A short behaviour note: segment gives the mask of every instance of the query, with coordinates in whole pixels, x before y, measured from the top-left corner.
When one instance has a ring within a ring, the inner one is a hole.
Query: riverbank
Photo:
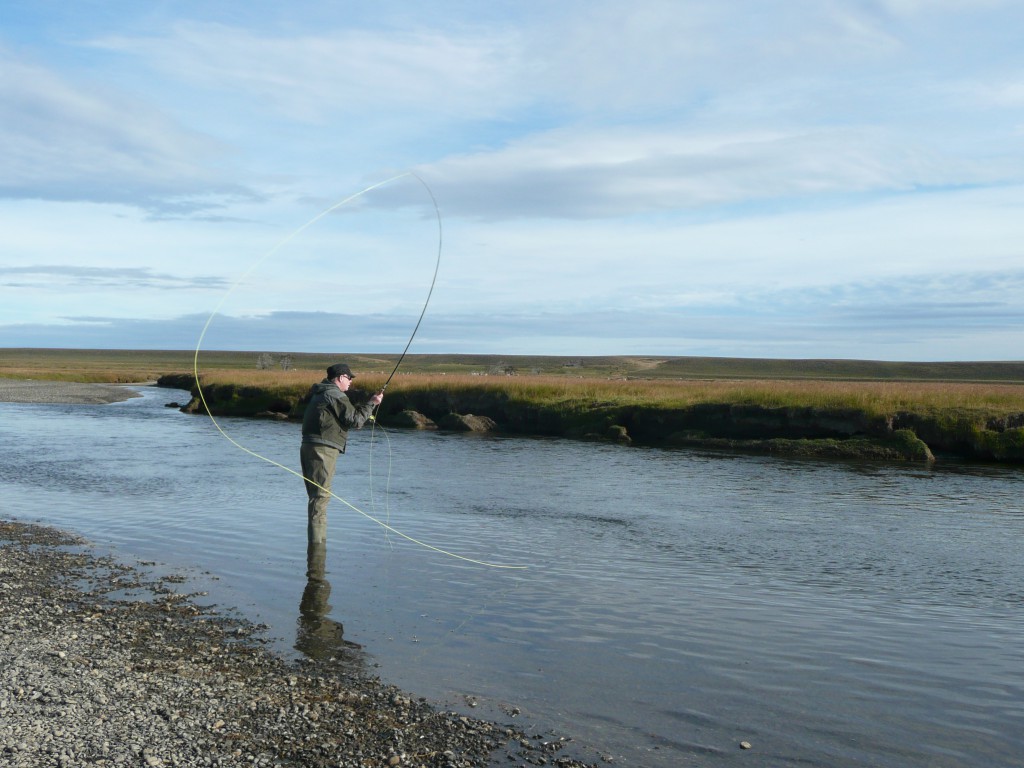
[[[583,768],[588,764],[565,755],[567,740],[536,737],[517,728],[442,711],[374,678],[354,675],[336,659],[288,663],[262,647],[257,625],[198,606],[193,595],[176,591],[182,580],[156,577],[94,552],[82,539],[49,528],[0,520],[0,692],[0,763],[11,768],[88,765],[107,766],[294,766],[325,767],[423,766],[455,768],[495,765],[551,764],[565,768]]]
[[[1024,362],[907,363],[831,360],[767,360],[712,358],[581,357],[572,358],[459,355],[412,355],[405,359],[377,415],[382,426],[472,431],[610,441],[626,445],[695,448],[817,458],[928,463],[947,459],[1024,465]],[[194,351],[0,350],[0,401],[104,403],[130,396],[131,390],[107,384],[88,385],[74,382],[137,382],[159,380],[160,385],[191,390],[192,401],[178,405],[188,412],[205,413],[191,371]],[[203,354],[201,377],[207,402],[215,415],[298,420],[311,382],[323,377],[323,364],[343,357],[361,372],[357,385],[371,390],[388,380],[397,355],[329,355],[214,352]]]
[[[96,383],[81,383],[65,381],[49,381],[10,379],[0,378],[0,402],[84,404],[109,404],[137,397],[139,395],[128,387]]]
[[[867,460],[930,462],[942,458],[1024,464],[1024,386],[1004,384],[910,382],[736,381],[579,381],[538,377],[407,376],[394,380],[376,417],[382,426],[492,432],[606,441],[654,447],[693,447],[794,456]],[[311,378],[309,374],[219,372],[203,377],[202,399],[191,374],[162,376],[159,385],[191,390],[192,400],[182,407],[186,412],[236,416],[298,420],[302,415]],[[381,384],[368,375],[367,391]]]

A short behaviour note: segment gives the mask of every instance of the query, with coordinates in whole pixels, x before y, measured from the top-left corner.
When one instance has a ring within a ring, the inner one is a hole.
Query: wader
[[[338,449],[326,445],[303,442],[300,448],[301,466],[308,498],[308,525],[307,530],[309,543],[322,543],[326,542],[327,524],[327,506],[331,497],[329,493],[339,453]]]

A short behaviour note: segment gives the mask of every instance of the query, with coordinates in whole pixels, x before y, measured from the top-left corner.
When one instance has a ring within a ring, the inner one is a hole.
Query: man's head
[[[346,376],[350,379],[354,379],[355,375],[347,364],[343,363],[339,363],[331,365],[327,369],[327,378],[332,380],[337,378],[342,375]]]

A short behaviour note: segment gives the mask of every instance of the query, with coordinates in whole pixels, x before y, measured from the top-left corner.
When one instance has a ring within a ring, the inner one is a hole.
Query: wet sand
[[[0,378],[0,402],[86,404],[106,404],[123,401],[140,395],[126,386],[106,384],[10,379]]]

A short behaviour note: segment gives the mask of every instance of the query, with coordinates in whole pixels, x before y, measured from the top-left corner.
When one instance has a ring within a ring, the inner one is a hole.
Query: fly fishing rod
[[[380,390],[383,394],[400,367],[420,327],[428,307],[433,291],[435,287],[441,259],[443,237],[442,220],[439,207],[432,190],[420,176],[413,172],[409,172],[409,175],[417,179],[427,192],[431,200],[437,221],[437,228],[438,236],[436,261],[432,280],[422,310],[406,345],[387,380]]]

